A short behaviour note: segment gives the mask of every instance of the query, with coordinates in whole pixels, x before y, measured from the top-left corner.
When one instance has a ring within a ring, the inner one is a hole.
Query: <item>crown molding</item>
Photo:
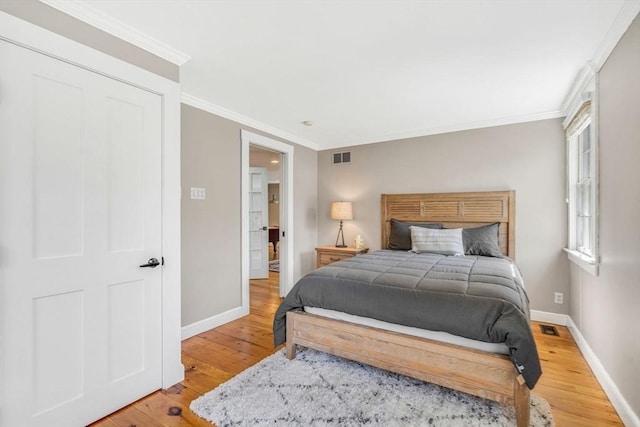
[[[564,117],[564,112],[559,110],[547,112],[507,117],[476,122],[464,123],[448,126],[390,134],[365,140],[351,141],[345,143],[320,145],[248,117],[183,92],[182,97],[182,103],[186,104],[236,122],[298,144],[317,151],[336,149],[340,148],[419,137],[475,129],[499,126]]]
[[[640,11],[640,0],[627,0],[624,3],[614,21],[600,44],[594,53],[592,60],[587,62],[577,76],[565,97],[561,107],[566,116],[570,118],[571,114],[576,108],[576,104],[580,102],[580,95],[591,81],[604,65],[606,61],[626,31]]]
[[[583,98],[582,94],[595,78],[598,71],[596,64],[592,61],[589,61],[582,69],[576,77],[565,98],[562,104],[561,109],[566,117],[564,124],[565,129],[572,117],[572,113],[575,113],[580,106],[584,101],[581,99]]]
[[[39,0],[43,3],[86,23],[136,46],[179,66],[181,66],[191,59],[189,55],[178,50],[138,30],[111,17],[81,1],[75,0]]]
[[[341,144],[331,144],[321,147],[322,150],[332,149],[399,140],[455,132],[477,129],[501,126],[564,117],[564,112],[560,110],[553,111],[514,116],[471,122],[462,123],[425,129],[394,133],[359,141],[352,141]]]
[[[300,145],[316,151],[320,150],[319,145],[313,142],[289,133],[260,121],[248,117],[192,95],[183,92],[181,101],[183,103],[219,116],[233,121],[252,128]]]
[[[599,71],[605,63],[611,53],[640,11],[640,0],[626,0],[604,38],[595,52],[593,56],[592,61],[595,67],[596,71]]]

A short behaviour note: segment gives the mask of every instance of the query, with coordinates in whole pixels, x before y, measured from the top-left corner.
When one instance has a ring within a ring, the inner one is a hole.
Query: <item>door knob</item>
[[[154,268],[161,264],[160,263],[157,258],[150,258],[147,263],[139,266],[140,267],[147,267]]]
[[[267,226],[263,226],[262,229],[264,231],[268,230],[267,229]]]

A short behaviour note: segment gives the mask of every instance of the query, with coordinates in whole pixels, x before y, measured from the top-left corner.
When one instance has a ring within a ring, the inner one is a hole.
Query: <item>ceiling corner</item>
[[[267,133],[271,135],[316,151],[320,151],[320,145],[312,141],[305,139],[269,125],[263,122],[253,119],[192,95],[183,92],[181,102],[185,104],[233,121],[263,132]]]

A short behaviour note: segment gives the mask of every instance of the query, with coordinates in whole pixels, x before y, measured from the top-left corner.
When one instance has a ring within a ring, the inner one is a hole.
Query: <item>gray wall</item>
[[[331,150],[321,151],[318,157],[318,244],[331,244],[335,242],[338,225],[328,217],[332,200],[353,201],[354,221],[345,221],[345,239],[352,245],[355,234],[361,234],[367,246],[373,249],[380,248],[380,194],[387,193],[485,191],[512,189],[516,191],[516,258],[523,274],[532,309],[568,314],[568,261],[562,249],[566,244],[566,210],[564,188],[565,145],[561,119],[540,121],[351,147],[351,164],[331,165]],[[566,304],[558,305],[553,303],[553,292],[564,292]]]
[[[183,104],[182,109],[182,293],[182,325],[185,326],[240,306],[241,298],[241,149],[240,131],[244,127],[237,123]],[[294,146],[294,219],[294,280],[313,269],[315,258],[314,249],[316,244],[317,152],[295,144],[289,144]],[[206,200],[190,200],[189,187],[204,187],[206,191]]]
[[[110,55],[177,82],[179,78],[179,67],[174,64],[90,25],[36,0],[0,0],[0,10],[46,29]]]
[[[241,155],[240,132],[237,124],[206,112],[182,104],[181,135],[181,174],[182,196],[181,202],[182,270],[182,326],[188,325],[241,305],[241,210],[240,173]],[[206,189],[206,200],[192,200],[189,195],[191,187],[201,187]]]
[[[576,266],[572,266],[570,275],[571,289],[571,306],[570,315],[582,334],[637,416],[640,414],[640,345],[640,227],[640,18],[636,18],[605,64],[600,73],[600,112],[599,116],[600,182],[599,188],[600,210],[600,275],[595,277]]]

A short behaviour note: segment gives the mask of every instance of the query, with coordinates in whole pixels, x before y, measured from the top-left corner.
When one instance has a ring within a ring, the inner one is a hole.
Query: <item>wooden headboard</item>
[[[499,241],[502,252],[511,258],[515,260],[515,191],[496,191],[494,192],[435,193],[413,194],[382,194],[381,201],[381,217],[382,235],[381,248],[387,248],[390,229],[390,222],[392,218],[403,221],[418,223],[440,223],[446,228],[469,228],[499,222]]]

